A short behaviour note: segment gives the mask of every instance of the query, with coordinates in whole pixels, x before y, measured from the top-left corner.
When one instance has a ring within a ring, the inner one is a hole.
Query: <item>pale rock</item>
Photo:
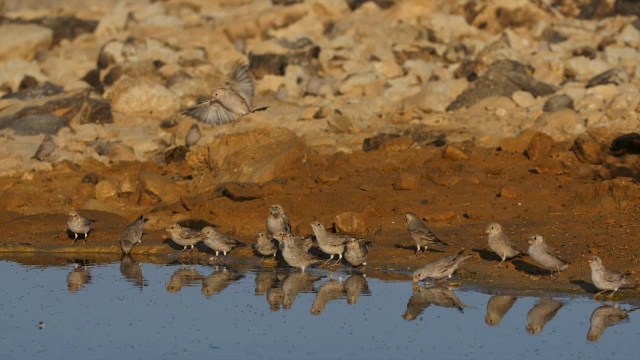
[[[95,191],[95,195],[96,199],[101,200],[106,200],[113,197],[117,196],[117,191],[116,187],[114,183],[108,180],[102,180],[96,184]]]
[[[515,199],[524,197],[525,193],[521,186],[520,185],[512,184],[508,184],[504,186],[503,186],[500,192],[501,197],[509,199]]]
[[[468,157],[462,149],[456,147],[449,144],[444,147],[444,148],[442,152],[442,156],[447,159],[455,161],[464,160],[468,159]]]
[[[577,100],[578,101],[574,100],[574,107],[582,114],[598,111],[602,112],[605,108],[605,98],[601,95],[597,93],[591,93],[584,96]]]
[[[122,112],[131,115],[160,118],[172,116],[180,109],[180,100],[177,95],[172,92],[161,85],[144,79],[134,79],[127,76],[124,76],[117,81],[109,92],[107,96],[111,103],[114,111]]]
[[[544,133],[540,132],[536,132],[531,139],[525,151],[525,155],[532,161],[536,161],[548,158],[550,156],[551,152],[554,142],[552,138],[548,135]]]
[[[404,171],[398,174],[395,179],[393,183],[393,188],[396,190],[417,190],[421,188],[421,184],[419,176],[413,172]]]
[[[522,108],[527,108],[536,104],[535,97],[530,93],[526,91],[518,90],[512,94],[511,98],[516,104],[517,105]]]
[[[270,74],[265,74],[261,80],[256,83],[256,94],[276,93],[281,87],[285,86],[285,80],[283,76],[279,76]]]
[[[608,63],[608,67],[602,71],[606,70],[612,67],[615,67],[632,63],[637,64],[640,53],[636,49],[629,47],[623,47],[607,46],[604,51],[603,59]],[[598,75],[601,71],[596,71],[594,75]]]
[[[611,65],[603,60],[597,59],[590,59],[580,56],[578,57],[572,57],[564,62],[565,70],[568,73],[574,75],[575,79],[579,81],[587,81],[597,75],[611,68]]]
[[[170,179],[154,173],[144,171],[140,173],[138,180],[139,182],[137,191],[139,204],[144,205],[155,205],[159,203],[170,204],[180,201],[180,188]]]
[[[598,165],[603,163],[604,155],[604,147],[600,144],[588,136],[578,136],[575,140],[573,145],[571,149],[575,154],[577,159],[583,162],[594,165]]]
[[[640,45],[640,31],[632,24],[630,23],[625,26],[616,37],[616,41],[624,45],[636,48]]]
[[[361,215],[357,213],[353,212],[345,212],[334,216],[333,221],[334,225],[337,232],[354,234],[357,233],[363,233],[367,230],[366,225]]]
[[[610,101],[615,96],[619,93],[618,88],[615,84],[606,84],[604,85],[600,85],[592,87],[588,89],[586,95],[597,95],[601,96],[604,100],[606,102]]]
[[[425,112],[445,112],[447,105],[451,103],[455,98],[467,88],[468,82],[464,79],[454,79],[450,80],[429,82],[423,85],[422,89],[417,93],[403,100],[404,107],[408,109],[417,108]]]
[[[16,59],[14,60],[4,61],[0,61],[0,83],[10,87],[12,92],[18,91],[20,83],[26,75],[32,76],[39,82],[43,82],[49,79],[43,74],[40,67],[36,61],[27,61]]]
[[[393,58],[389,58],[388,60],[375,62],[373,66],[377,74],[388,79],[391,79],[399,77],[403,75],[403,71],[401,67],[397,64]]]
[[[137,184],[134,184],[131,179],[129,175],[130,174],[126,174],[122,181],[120,183],[118,189],[118,194],[122,196],[127,196],[135,192],[137,188]]]
[[[126,29],[130,18],[130,12],[128,8],[128,0],[120,0],[111,10],[111,11],[102,17],[99,22],[94,33],[97,38],[105,38],[110,37]]]
[[[427,28],[432,30],[437,40],[437,42],[446,44],[466,38],[472,38],[478,36],[479,29],[469,24],[462,15],[458,15],[438,14],[438,16],[433,16],[428,19],[426,24]]]
[[[550,84],[559,85],[565,78],[565,66],[563,60],[558,53],[547,51],[541,51],[532,55],[529,61],[530,65],[534,67],[534,77],[538,80]]]
[[[185,157],[185,160],[189,167],[195,170],[201,171],[205,170],[209,168],[208,157],[209,159],[209,149],[205,146],[192,146],[189,150]]]
[[[51,46],[53,38],[53,32],[49,28],[33,24],[4,24],[0,26],[0,44],[3,44],[0,48],[0,61],[4,61],[13,59],[17,59],[32,60],[38,51],[47,49]]]
[[[566,108],[550,113],[544,113],[535,120],[535,124],[536,128],[552,137],[556,141],[564,141],[583,133],[586,131],[585,122],[584,118],[576,113],[575,111]]]
[[[416,76],[422,83],[426,83],[432,76],[436,71],[436,69],[440,68],[442,65],[432,61],[427,61],[420,59],[410,59],[405,61],[402,67],[408,74],[412,74]]]
[[[640,102],[640,92],[634,88],[630,88],[615,95],[611,100],[609,107],[610,110],[631,110],[635,111]]]
[[[356,97],[365,95],[370,96],[375,96],[381,94],[383,90],[383,83],[379,81],[378,77],[375,72],[365,72],[363,73],[357,73],[348,75],[342,82],[338,89],[341,94],[348,97],[352,96],[356,96]]]
[[[228,181],[251,182],[266,182],[277,177],[284,177],[293,173],[297,173],[302,168],[306,167],[307,157],[307,147],[305,141],[289,129],[280,128],[272,129],[256,129],[241,133],[227,134],[213,141],[209,146],[209,163],[214,175],[214,182],[219,183]]]

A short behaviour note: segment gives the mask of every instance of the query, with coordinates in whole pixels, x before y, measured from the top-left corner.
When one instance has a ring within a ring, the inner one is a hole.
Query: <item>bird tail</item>
[[[437,237],[434,236],[434,242],[441,244],[445,246],[449,246],[450,245]]]
[[[237,247],[245,247],[248,245],[245,243],[241,242],[237,242]]]

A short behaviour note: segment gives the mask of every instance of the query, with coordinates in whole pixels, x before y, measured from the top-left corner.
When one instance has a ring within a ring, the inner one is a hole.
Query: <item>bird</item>
[[[256,242],[253,247],[255,251],[264,257],[271,256],[275,258],[277,253],[278,247],[274,241],[266,236],[266,234],[262,232],[258,232],[256,236]]]
[[[288,217],[285,213],[281,205],[272,205],[269,209],[270,213],[266,221],[266,225],[268,234],[272,236],[279,232],[291,233],[291,223]]]
[[[187,133],[185,137],[185,145],[189,147],[197,144],[201,137],[201,131],[198,125],[199,124],[194,123],[191,127]]]
[[[561,302],[551,298],[542,298],[531,308],[527,315],[527,320],[528,324],[526,327],[527,332],[532,335],[539,334],[543,328],[556,314],[563,305]]]
[[[437,237],[415,214],[411,213],[406,213],[404,217],[407,223],[407,229],[412,238],[416,241],[417,250],[416,251],[416,257],[419,254],[421,247],[424,247],[423,254],[429,246],[436,245],[441,245],[448,246],[448,244]]]
[[[344,254],[344,258],[354,267],[362,266],[366,266],[366,260],[369,250],[371,246],[371,242],[364,239],[351,238],[347,241],[346,246],[346,250]]]
[[[92,230],[92,224],[96,222],[96,220],[89,219],[85,218],[78,214],[76,210],[69,211],[67,224],[69,230],[74,234],[74,238],[73,243],[77,240],[79,234],[84,234],[84,243],[86,243],[89,234]]]
[[[621,288],[626,285],[633,287],[636,285],[630,280],[629,274],[622,274],[611,270],[605,269],[601,259],[597,256],[593,255],[588,260],[591,270],[591,277],[594,285],[601,291],[594,295],[594,298],[607,291],[613,291],[608,297],[613,297],[613,294]]]
[[[539,235],[533,235],[529,241],[530,246],[527,251],[530,257],[540,265],[546,269],[550,269],[552,275],[555,268],[558,272],[568,270],[568,262],[561,258],[552,250],[548,246],[544,241],[543,237]]]
[[[234,67],[229,80],[224,87],[217,87],[213,89],[211,97],[207,100],[187,110],[183,113],[209,125],[219,125],[232,123],[241,117],[254,112],[266,110],[269,106],[255,107],[252,105],[254,94],[254,82],[248,68],[245,64],[237,63]]]
[[[210,248],[215,252],[216,258],[221,251],[224,257],[230,251],[236,247],[241,246],[245,246],[245,244],[237,241],[233,239],[228,235],[223,233],[216,230],[212,226],[207,226],[202,229],[201,237],[205,245]]]
[[[629,313],[639,309],[640,307],[633,308],[628,310],[622,309],[616,304],[614,305],[603,305],[595,309],[590,318],[590,327],[587,336],[587,341],[597,341],[602,335],[607,327],[617,324],[628,317]]]
[[[414,271],[412,278],[414,283],[428,279],[441,280],[439,279],[451,278],[453,273],[463,261],[470,257],[471,255],[463,256],[464,250],[462,250],[456,254],[437,259],[428,263],[422,267]]]
[[[295,245],[293,237],[286,237],[284,243],[284,249],[282,253],[284,259],[287,264],[295,268],[299,268],[303,273],[306,267],[319,261],[318,259],[314,257],[305,250],[300,247]]]
[[[286,232],[278,232],[273,235],[273,239],[277,241],[279,244],[278,246],[281,251],[284,249],[284,242],[287,238],[291,238],[293,240],[292,243],[295,246],[300,248],[305,251],[309,251],[309,250],[313,245],[313,240],[309,237],[298,237]]]
[[[143,234],[144,224],[149,220],[142,215],[141,215],[125,228],[121,235],[120,244],[122,253],[126,255],[130,254],[133,248],[136,244],[141,243],[141,238]]]
[[[187,247],[191,247],[189,254],[194,250],[195,244],[202,240],[202,233],[199,231],[184,227],[176,223],[175,223],[164,229],[171,234],[171,239],[178,245],[183,246],[183,250],[178,254],[178,258],[185,250],[186,252]]]
[[[487,226],[486,231],[488,235],[488,244],[490,249],[498,255],[501,259],[501,262],[495,267],[500,267],[505,260],[516,256],[521,254],[521,252],[515,245],[511,243],[508,237],[502,230],[501,225],[496,222],[492,222]]]
[[[325,228],[321,223],[315,221],[310,224],[316,238],[320,250],[331,257],[322,265],[326,264],[333,259],[334,255],[338,255],[339,257],[336,263],[337,265],[342,259],[342,255],[344,252],[346,242],[352,237],[327,232]]]
[[[32,158],[34,158],[40,161],[43,161],[51,155],[56,149],[56,145],[52,138],[49,134],[46,134],[43,139],[41,143],[37,149],[36,152]]]
[[[495,326],[499,324],[504,316],[511,308],[517,300],[517,296],[501,295],[495,295],[488,300],[487,307],[487,313],[485,317],[485,323],[491,326]]]

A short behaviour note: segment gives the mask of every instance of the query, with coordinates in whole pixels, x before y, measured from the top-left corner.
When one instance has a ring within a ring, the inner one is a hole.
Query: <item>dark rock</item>
[[[365,138],[363,142],[362,151],[367,152],[380,149],[380,146],[386,142],[387,140],[400,137],[400,135],[396,134],[378,134],[373,137],[369,138]]]
[[[23,77],[18,87],[19,92],[20,91],[36,87],[38,84],[38,82],[36,78],[28,74]]]
[[[228,182],[221,185],[214,191],[214,196],[218,197],[223,196],[228,198],[234,201],[248,201],[258,199],[264,197],[264,192],[263,188],[259,184],[253,183]]]
[[[104,92],[104,88],[100,79],[100,70],[96,68],[91,70],[85,74],[85,75],[81,80],[85,81],[88,84],[93,88],[95,92],[99,94],[103,94]]]
[[[297,3],[301,3],[304,1],[302,0],[271,0],[272,4],[274,5],[278,5],[287,6],[292,5]]]
[[[610,149],[611,153],[616,156],[620,156],[628,154],[640,154],[640,134],[636,133],[629,133],[620,136],[614,139],[611,144]]]
[[[83,176],[81,183],[87,183],[96,185],[100,180],[104,180],[106,178],[96,173],[89,173]]]
[[[579,160],[582,162],[594,165],[598,165],[603,163],[603,146],[591,138],[586,136],[579,136],[575,141],[571,149]]]
[[[454,78],[458,79],[463,78],[467,79],[470,82],[477,80],[476,68],[478,64],[478,62],[474,60],[467,60],[462,62],[454,72]]]
[[[617,68],[613,68],[597,75],[590,79],[585,87],[588,88],[600,85],[613,84],[618,85],[629,82],[629,76],[624,69]]]
[[[68,125],[67,121],[63,118],[49,114],[33,114],[15,118],[6,117],[0,118],[0,129],[11,128],[18,135],[56,134],[60,129]]]
[[[536,97],[551,94],[557,90],[551,85],[538,81],[531,76],[526,66],[514,61],[508,60],[499,60],[492,63],[487,70],[485,74],[480,77],[468,88],[461,94],[447,107],[447,111],[457,110],[463,107],[470,107],[479,101],[487,97],[494,96],[503,96],[510,97],[515,91],[520,90],[529,92]]]
[[[561,94],[559,95],[554,95],[549,98],[545,103],[543,107],[543,112],[552,112],[561,109],[565,108],[574,109],[573,99],[569,96],[565,94]]]
[[[165,152],[165,159],[167,163],[175,162],[178,163],[184,161],[186,157],[186,155],[189,151],[189,148],[186,146],[177,146],[175,147],[170,149]]]
[[[122,66],[118,65],[111,68],[104,77],[103,81],[104,85],[109,86],[113,85],[125,72]]]
[[[33,99],[55,95],[59,94],[63,91],[63,87],[47,82],[41,85],[37,85],[37,80],[35,86],[30,86],[34,83],[30,80],[25,80],[28,77],[26,75],[20,84],[23,89],[20,91],[13,93],[6,94],[1,98],[6,99],[12,98],[16,99],[25,100]]]
[[[564,36],[557,31],[556,31],[552,29],[546,28],[543,32],[541,36],[541,40],[545,41],[551,44],[555,44],[563,42],[567,40],[567,37]]]
[[[592,0],[591,2],[583,6],[580,10],[580,12],[577,17],[579,19],[585,20],[592,19],[601,3],[601,0]]]
[[[597,55],[597,50],[594,48],[590,46],[583,46],[585,47],[578,48],[573,50],[572,55],[575,56],[581,56],[585,57],[589,59],[595,59]]]
[[[367,2],[372,1],[382,9],[386,9],[389,8],[395,4],[395,0],[347,0],[348,5],[352,11],[358,8]]]
[[[77,18],[73,16],[62,16],[60,17],[46,17],[34,19],[12,19],[1,17],[0,19],[0,23],[33,24],[44,26],[52,30],[53,34],[52,45],[58,45],[64,39],[72,40],[84,33],[92,33],[97,26],[98,22],[97,20],[86,20]]]
[[[253,75],[256,79],[260,79],[266,75],[271,74],[280,76],[284,76],[286,68],[288,64],[287,56],[283,54],[257,54],[249,53],[249,67]]]
[[[396,61],[399,65],[403,65],[407,60],[418,59],[428,61],[441,60],[435,48],[431,46],[421,46],[415,45],[411,49],[393,50],[394,57]]]
[[[616,0],[614,6],[614,10],[615,14],[622,15],[633,15],[640,16],[640,1],[636,0]]]

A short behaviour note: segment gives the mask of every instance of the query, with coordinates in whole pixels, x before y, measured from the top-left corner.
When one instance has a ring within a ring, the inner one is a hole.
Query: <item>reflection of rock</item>
[[[312,305],[311,312],[313,315],[317,315],[321,314],[329,301],[336,300],[346,297],[346,292],[345,285],[340,281],[330,279],[330,280],[321,284],[317,291],[315,300]]]
[[[81,266],[75,263],[75,268],[68,274],[67,279],[67,283],[69,292],[74,293],[78,291],[91,281],[91,276],[89,270],[86,266]]]
[[[199,272],[192,268],[181,268],[174,272],[166,284],[166,288],[168,292],[173,293],[179,292],[183,286],[190,286],[205,279]]]
[[[141,288],[145,285],[142,270],[140,265],[136,262],[133,259],[130,255],[122,255],[120,263],[120,271],[123,276],[129,281],[135,285]]]
[[[214,294],[218,294],[226,288],[232,283],[243,278],[244,275],[233,272],[226,271],[226,268],[219,270],[216,268],[208,277],[203,280],[202,287],[202,293],[208,297]]]
[[[604,305],[595,309],[590,318],[590,327],[587,336],[587,341],[598,341],[607,327],[614,325],[627,318],[629,313],[638,309],[638,308],[627,310],[622,309],[615,305],[614,306],[608,305]]]
[[[282,282],[283,298],[282,305],[284,309],[290,309],[294,302],[296,297],[299,292],[311,292],[313,289],[313,283],[321,278],[319,277],[301,272],[295,272],[289,274]]]
[[[366,277],[360,274],[354,274],[345,281],[344,286],[346,291],[347,301],[348,304],[355,304],[359,298],[360,294],[365,294],[370,295],[371,293],[368,287],[368,283]]]
[[[491,326],[495,326],[499,324],[504,316],[510,309],[518,298],[514,296],[496,295],[489,300],[487,304],[487,313],[485,317],[485,323]]]
[[[462,312],[466,305],[457,297],[453,291],[446,287],[438,286],[428,288],[415,285],[413,287],[413,294],[408,303],[406,312],[403,316],[405,320],[415,320],[428,306],[432,304],[443,307],[452,307],[457,309]]]
[[[528,333],[533,334],[539,334],[543,328],[556,314],[563,305],[561,302],[550,298],[546,299],[540,299],[527,314],[527,318],[528,324],[526,328]]]

